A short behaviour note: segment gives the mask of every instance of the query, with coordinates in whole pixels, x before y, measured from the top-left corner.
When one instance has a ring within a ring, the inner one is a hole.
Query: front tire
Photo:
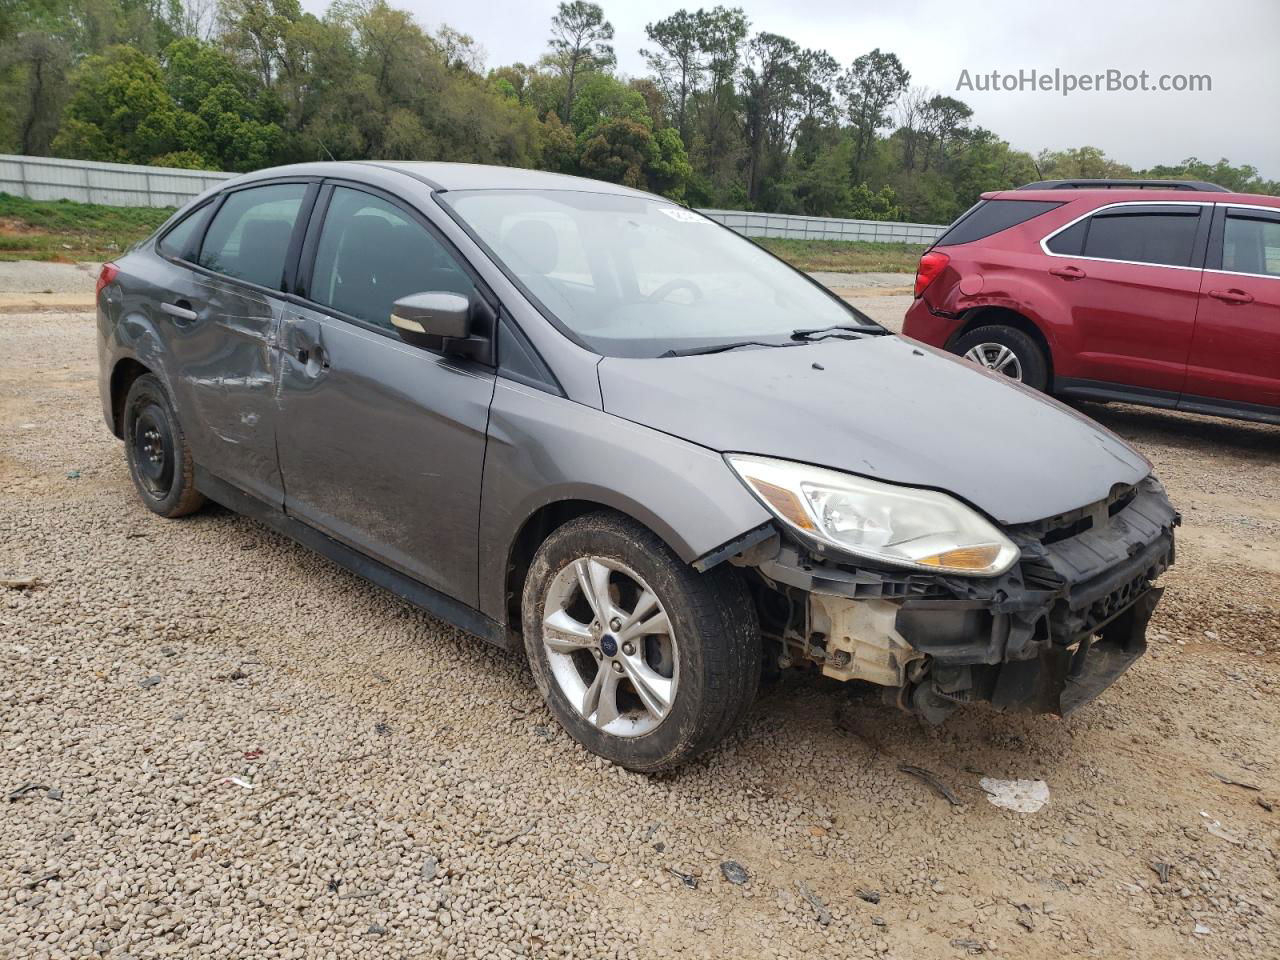
[[[1042,349],[1030,335],[1015,327],[1004,325],[992,325],[977,328],[963,335],[952,347],[953,352],[994,372],[1000,373],[1042,392],[1048,387],[1048,361]]]
[[[535,682],[556,719],[585,749],[629,769],[646,772],[669,769],[694,758],[719,742],[744,716],[755,697],[761,669],[762,646],[754,608],[745,586],[732,568],[719,567],[701,575],[680,560],[662,540],[632,519],[603,511],[580,517],[556,529],[538,549],[525,582],[522,599],[524,641]]]
[[[172,406],[160,381],[153,374],[144,374],[134,381],[127,395],[123,417],[123,434],[129,471],[140,498],[151,511],[165,518],[177,518],[201,509],[206,499],[195,489],[192,456]]]

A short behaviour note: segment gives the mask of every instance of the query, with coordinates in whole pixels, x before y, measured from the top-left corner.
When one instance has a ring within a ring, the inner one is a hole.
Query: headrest
[[[513,224],[504,234],[503,243],[508,252],[516,257],[520,263],[536,273],[545,275],[551,273],[558,265],[558,239],[555,231],[550,224],[542,220],[526,219]]]
[[[266,276],[264,272],[272,270],[275,266],[283,263],[292,232],[292,225],[287,221],[276,219],[252,219],[246,221],[242,228],[237,260],[242,276],[267,287],[278,288],[282,280],[282,276]]]

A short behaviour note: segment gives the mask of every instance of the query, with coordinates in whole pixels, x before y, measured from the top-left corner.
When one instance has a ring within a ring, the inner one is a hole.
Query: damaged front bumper
[[[1133,487],[1118,487],[1106,500],[1063,515],[1004,530],[1021,550],[1021,560],[1002,576],[982,579],[867,568],[817,558],[798,544],[776,541],[766,557],[758,547],[750,562],[774,598],[761,599],[761,618],[767,635],[781,643],[783,664],[808,661],[833,678],[866,680],[888,688],[898,704],[938,721],[961,703],[987,702],[998,709],[1067,715],[1111,685],[1145,650],[1146,627],[1163,590],[1153,583],[1174,561],[1174,529],[1181,521],[1157,480],[1150,476]]]

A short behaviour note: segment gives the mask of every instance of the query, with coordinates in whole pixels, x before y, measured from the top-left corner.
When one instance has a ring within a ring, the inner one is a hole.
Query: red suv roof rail
[[[1019,190],[1094,189],[1153,189],[1232,193],[1228,188],[1210,182],[1189,180],[1147,179],[1063,179],[1061,180],[1047,180],[1029,183],[1017,188]]]

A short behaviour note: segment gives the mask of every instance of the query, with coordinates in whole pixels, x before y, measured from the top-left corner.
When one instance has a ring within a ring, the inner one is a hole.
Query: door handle
[[[1235,288],[1223,290],[1212,290],[1208,291],[1208,296],[1230,304],[1247,304],[1254,301],[1254,297],[1250,294],[1242,290]]]
[[[1087,276],[1086,272],[1080,268],[1072,265],[1050,268],[1049,273],[1054,276],[1069,280],[1083,279]]]
[[[192,309],[189,301],[182,299],[174,303],[162,302],[160,306],[162,311],[177,321],[190,322],[198,320],[198,314]]]

